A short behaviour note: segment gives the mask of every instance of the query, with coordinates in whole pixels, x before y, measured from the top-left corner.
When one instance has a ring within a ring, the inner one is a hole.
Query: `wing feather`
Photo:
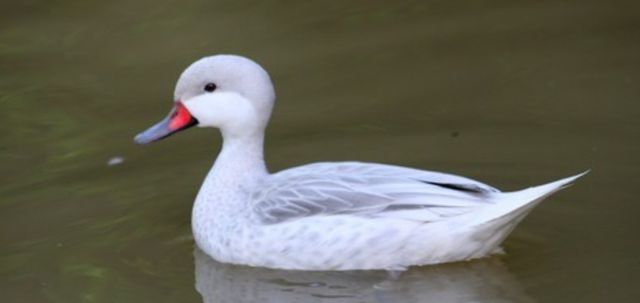
[[[484,184],[467,178],[446,174],[387,165],[355,162],[342,162],[338,163],[318,163],[299,167],[283,171],[270,176],[257,192],[253,193],[253,210],[257,221],[266,224],[274,224],[313,216],[346,214],[367,217],[392,217],[429,222],[465,213],[481,205],[492,202],[491,196],[499,190]]]

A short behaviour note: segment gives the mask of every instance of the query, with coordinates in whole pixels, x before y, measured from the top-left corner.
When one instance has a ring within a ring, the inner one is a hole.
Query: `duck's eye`
[[[216,84],[212,83],[207,83],[204,88],[205,91],[208,92],[212,92],[217,88]]]

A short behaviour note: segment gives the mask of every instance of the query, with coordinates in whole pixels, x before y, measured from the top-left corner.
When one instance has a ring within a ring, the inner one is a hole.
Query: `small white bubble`
[[[110,158],[107,163],[108,166],[113,166],[118,165],[124,162],[124,158],[119,156],[115,156],[115,157]]]

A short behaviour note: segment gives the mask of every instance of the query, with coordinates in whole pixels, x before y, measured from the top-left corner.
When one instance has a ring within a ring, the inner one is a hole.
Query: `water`
[[[138,1],[84,2],[32,0],[0,3],[0,118],[4,126],[0,134],[0,289],[4,302],[332,302],[634,302],[638,300],[639,260],[637,187],[640,147],[640,5],[623,1],[572,1],[548,3],[536,1],[375,3],[257,1],[253,3],[198,1]],[[505,242],[505,255],[479,261],[413,269],[395,279],[382,272],[352,273],[299,273],[237,267],[215,263],[194,250],[189,223],[192,200],[221,143],[215,131],[194,129],[147,147],[133,146],[131,137],[165,115],[171,103],[173,85],[180,72],[195,59],[213,53],[239,53],[255,59],[269,70],[276,84],[279,99],[267,137],[267,158],[271,171],[318,160],[363,160],[420,167],[466,175],[508,190],[539,184],[591,168],[593,173],[539,206]]]

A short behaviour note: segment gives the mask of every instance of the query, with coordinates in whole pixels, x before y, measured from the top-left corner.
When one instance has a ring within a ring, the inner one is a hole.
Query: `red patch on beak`
[[[175,102],[174,108],[166,118],[139,134],[134,139],[137,144],[147,144],[167,137],[177,132],[188,128],[198,124],[198,121],[189,112],[181,102]]]
[[[175,111],[171,118],[170,117],[169,129],[172,131],[178,130],[191,125],[195,122],[195,120],[183,104],[179,102],[177,102],[175,107]]]

